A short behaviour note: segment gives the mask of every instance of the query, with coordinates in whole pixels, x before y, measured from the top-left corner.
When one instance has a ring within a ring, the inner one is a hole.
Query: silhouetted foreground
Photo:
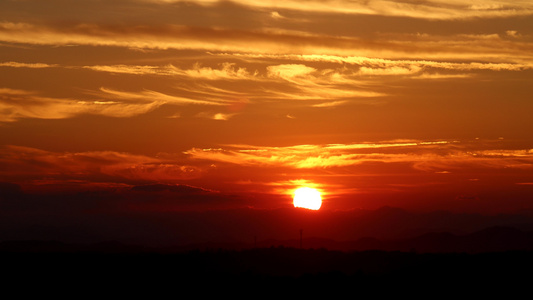
[[[533,251],[533,231],[523,231],[510,227],[492,227],[465,235],[456,235],[446,232],[432,232],[411,238],[383,240],[370,237],[361,238],[353,241],[344,241],[340,242],[324,238],[307,238],[303,240],[303,248],[324,248],[329,250],[352,251],[365,251],[370,250],[393,251],[428,253],[452,253],[457,252],[474,253],[495,252],[514,251],[518,250],[523,251]],[[194,244],[183,246],[177,249],[185,249],[189,250],[198,249],[217,249],[219,248],[240,250],[254,248],[254,244],[234,243],[205,243],[203,244]],[[262,248],[273,247],[299,247],[301,241],[293,239],[294,240],[266,240],[258,242],[256,246]]]
[[[515,291],[529,286],[531,277],[529,273],[533,266],[533,251],[514,251],[471,254],[463,253],[422,253],[391,251],[367,251],[345,252],[322,249],[301,249],[282,247],[259,248],[239,251],[231,250],[192,251],[177,253],[159,253],[140,248],[125,248],[119,251],[117,247],[104,246],[79,248],[58,247],[55,251],[52,242],[39,251],[10,250],[5,245],[0,253],[3,262],[2,273],[9,276],[5,284],[21,283],[28,284],[35,288],[66,287],[91,290],[107,287],[133,294],[136,290],[160,288],[181,290],[199,284],[206,288],[213,285],[240,288],[244,287],[267,286],[274,288],[286,286],[293,287],[303,286],[353,288],[360,292],[388,294],[401,290],[433,287],[447,291],[461,287],[490,289],[511,287]],[[45,247],[50,251],[42,251]]]

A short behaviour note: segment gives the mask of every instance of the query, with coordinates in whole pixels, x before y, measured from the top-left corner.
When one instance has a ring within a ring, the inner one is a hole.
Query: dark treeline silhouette
[[[0,251],[23,252],[57,252],[68,253],[83,252],[120,253],[143,252],[149,251],[163,253],[215,249],[241,250],[257,248],[266,248],[277,247],[315,249],[324,248],[329,250],[350,251],[364,251],[369,250],[392,251],[427,253],[474,253],[516,251],[533,251],[533,232],[519,230],[514,227],[492,227],[469,234],[463,235],[458,235],[445,232],[435,232],[423,234],[417,237],[400,239],[379,239],[371,237],[362,238],[352,241],[339,241],[323,238],[313,237],[300,240],[295,239],[289,240],[277,240],[271,239],[256,241],[251,243],[235,242],[215,242],[197,243],[178,246],[155,247],[127,245],[116,241],[112,241],[89,244],[79,244],[54,241],[8,241],[0,242]]]
[[[198,283],[205,284],[252,286],[269,284],[293,286],[304,285],[357,287],[358,291],[375,292],[387,287],[391,293],[396,289],[417,286],[445,288],[470,287],[478,285],[500,287],[511,285],[516,289],[529,286],[530,276],[522,271],[533,268],[533,251],[511,251],[476,253],[422,253],[398,251],[338,251],[323,249],[303,249],[282,246],[241,250],[212,249],[177,252],[160,252],[140,247],[131,247],[110,243],[86,246],[64,244],[56,242],[1,243],[0,256],[3,262],[2,271],[9,279],[3,283],[21,282],[44,287],[55,285],[83,288],[108,286],[114,289],[123,288],[132,293],[132,288],[175,287]]]
[[[172,251],[216,249],[228,249],[239,250],[257,248],[279,247],[310,248],[325,248],[330,250],[351,251],[363,251],[370,250],[414,252],[425,253],[440,253],[455,252],[476,253],[521,250],[526,251],[533,250],[533,231],[524,231],[510,227],[497,226],[484,229],[470,234],[460,235],[444,232],[431,232],[410,238],[396,239],[379,239],[372,237],[365,237],[350,241],[336,241],[331,239],[315,237],[305,238],[301,240],[294,239],[288,240],[279,240],[271,239],[256,241],[251,243],[235,242],[215,242],[197,243],[174,247],[168,247],[166,251]]]

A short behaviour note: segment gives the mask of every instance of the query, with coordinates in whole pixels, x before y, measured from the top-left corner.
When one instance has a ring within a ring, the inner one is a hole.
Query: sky
[[[292,192],[301,185],[318,189],[324,198],[321,210],[339,211],[395,207],[416,211],[446,210],[461,213],[499,214],[533,210],[533,2],[524,0],[319,1],[315,0],[264,1],[94,0],[7,0],[0,2],[0,183],[4,216],[26,216],[54,212],[54,216],[111,212],[162,212],[292,208]]]

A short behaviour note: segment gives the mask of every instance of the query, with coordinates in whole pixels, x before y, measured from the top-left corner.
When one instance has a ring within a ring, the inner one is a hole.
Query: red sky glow
[[[61,199],[66,195],[99,198],[88,206],[67,201],[54,203],[63,210],[75,205],[77,212],[207,211],[221,209],[275,209],[292,207],[292,190],[305,185],[322,191],[322,210],[376,209],[385,206],[421,211],[441,210],[487,214],[533,210],[533,2],[527,1],[494,0],[450,1],[431,0],[415,1],[228,1],[132,0],[102,1],[30,0],[0,2],[0,187],[5,199],[3,215],[12,214],[11,195],[15,193]],[[39,203],[28,203],[25,208],[39,210]]]

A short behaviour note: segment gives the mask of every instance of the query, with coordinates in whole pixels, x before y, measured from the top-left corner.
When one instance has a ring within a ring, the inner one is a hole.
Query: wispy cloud
[[[334,101],[324,102],[317,104],[312,105],[312,107],[317,107],[321,108],[328,107],[334,107],[343,105],[349,102],[346,100],[342,100],[344,101]]]
[[[349,144],[308,145],[300,145],[288,147],[261,147],[245,145],[228,145],[219,149],[192,149],[184,153],[194,158],[243,165],[257,165],[285,167],[300,169],[332,168],[339,167],[354,166],[369,162],[380,163],[407,163],[416,169],[434,172],[438,171],[475,166],[482,168],[510,168],[533,169],[533,150],[482,150],[472,151],[469,147],[458,142],[446,141],[398,141],[396,142]]]
[[[359,74],[364,75],[362,76],[368,75],[372,76],[395,75],[411,75],[419,72],[421,69],[420,67],[415,65],[410,65],[412,66],[404,67],[400,67],[396,66],[385,68],[377,68],[361,67],[359,70]]]
[[[198,62],[190,69],[180,69],[170,64],[162,66],[144,65],[107,65],[85,66],[82,68],[103,72],[128,74],[143,75],[179,76],[197,79],[212,80],[256,80],[257,70],[255,73],[251,73],[245,68],[239,68],[235,66],[235,63],[221,63],[220,68],[202,67]]]
[[[171,65],[162,67],[152,66],[87,66],[83,68],[114,73],[123,73],[145,75],[179,76],[189,80],[189,83],[184,83],[176,89],[198,96],[195,100],[189,99],[180,101],[191,101],[199,104],[203,102],[208,103],[243,101],[239,98],[252,98],[259,101],[263,99],[302,100],[326,100],[345,99],[329,103],[313,104],[314,107],[326,107],[337,106],[347,102],[346,98],[377,97],[386,95],[384,94],[363,88],[364,83],[356,78],[357,74],[349,70],[335,69],[318,69],[302,64],[267,65],[262,72],[256,69],[253,73],[243,67],[239,67],[234,63],[221,63],[219,68],[203,67],[196,63],[191,69],[180,69]],[[233,88],[218,88],[206,82],[208,81],[247,81],[256,83],[256,86],[237,86]],[[147,92],[143,92],[136,95],[127,94],[123,96],[129,98],[138,98]],[[157,99],[162,97],[151,97]]]
[[[468,59],[477,61],[481,59],[495,63],[503,61],[513,63],[525,62],[531,59],[529,41],[503,38],[496,34],[490,35],[460,35],[442,36],[402,34],[379,36],[373,39],[354,36],[336,36],[312,33],[301,33],[270,30],[265,28],[249,30],[208,27],[197,27],[172,24],[135,26],[88,24],[76,24],[68,28],[52,24],[48,25],[25,23],[0,22],[0,41],[11,43],[18,43],[40,45],[73,45],[106,46],[147,49],[190,49],[217,52],[251,53],[258,55],[302,55],[311,55],[327,53],[332,57],[336,56],[373,57],[382,58],[434,60],[463,60]]]
[[[0,67],[4,67],[23,68],[33,68],[37,69],[44,68],[56,67],[59,65],[55,64],[37,63],[27,63],[15,62],[11,61],[9,62],[2,62],[0,63]]]
[[[187,104],[210,105],[224,105],[226,101],[222,100],[209,100],[197,99],[179,96],[172,95],[155,91],[149,90],[145,90],[138,92],[130,92],[120,91],[112,89],[106,88],[101,88],[98,94],[102,95],[107,98],[113,99],[124,100],[132,100],[145,101],[153,103],[168,104],[175,104],[180,105]]]
[[[321,55],[315,54],[311,55],[301,54],[265,54],[243,53],[222,53],[218,55],[224,55],[240,57],[264,58],[268,59],[300,61],[307,62],[326,62],[359,66],[364,70],[360,73],[389,75],[395,73],[403,75],[408,74],[414,74],[427,68],[457,71],[470,71],[481,70],[500,71],[504,70],[513,71],[521,71],[533,68],[533,63],[529,62],[506,63],[463,62],[458,62],[436,61],[420,59],[419,60],[389,59],[375,57],[355,56]]]
[[[209,100],[184,97],[172,95],[150,90],[145,90],[138,92],[130,92],[114,90],[115,89],[102,88],[98,91],[87,91],[87,94],[94,96],[93,100],[81,99],[48,97],[43,96],[36,92],[5,88],[0,89],[0,122],[12,122],[22,118],[58,119],[69,118],[85,114],[89,114],[120,118],[136,116],[153,110],[165,104],[172,105],[200,105],[219,106],[228,104],[223,100],[217,99]]]
[[[130,117],[148,112],[160,106],[164,102],[156,101],[132,102],[97,100],[85,100],[66,98],[58,98],[42,96],[35,92],[4,88],[0,90],[0,122],[12,122],[22,118],[58,119],[69,118],[79,115],[86,114],[93,114],[114,117]]]
[[[489,1],[479,0],[474,0],[467,3],[463,1],[449,1],[433,0],[417,1],[415,2],[406,0],[400,1],[375,0],[365,1],[321,1],[317,0],[303,1],[292,0],[284,1],[234,0],[234,2],[247,6],[255,7],[263,9],[286,9],[299,11],[337,13],[347,14],[391,16],[430,19],[457,19],[480,18],[488,18],[532,15],[533,6],[530,2],[524,1],[496,0]],[[148,2],[165,3],[187,2],[183,0],[143,0]],[[213,5],[220,2],[217,0],[202,0],[196,2],[205,5]]]
[[[319,84],[339,84],[364,85],[364,79],[360,76],[378,76],[395,75],[410,76],[414,78],[435,79],[450,78],[462,78],[472,76],[468,74],[448,74],[423,72],[427,69],[436,69],[458,71],[491,70],[496,71],[507,70],[516,71],[533,68],[533,65],[474,63],[447,63],[427,61],[400,61],[368,58],[364,57],[304,56],[293,56],[275,57],[283,59],[298,59],[304,61],[321,61],[339,63],[349,63],[360,67],[356,69],[318,69],[302,64],[291,64],[267,65],[265,74],[256,69],[253,73],[249,71],[244,67],[239,67],[234,63],[221,63],[220,68],[204,67],[197,63],[190,69],[181,69],[171,65],[162,66],[148,65],[106,65],[86,66],[82,68],[103,72],[142,75],[179,76],[191,79],[214,80],[243,80],[267,82],[274,80],[280,80],[300,86],[315,86]],[[35,68],[53,66],[44,64],[37,64]],[[25,63],[20,65],[26,67]]]
[[[60,182],[71,180],[80,180],[87,182],[175,182],[199,177],[203,171],[199,168],[191,165],[180,164],[175,161],[142,155],[121,152],[109,151],[65,152],[54,152],[33,148],[17,146],[4,146],[0,151],[1,155],[0,162],[3,166],[0,172],[0,178],[7,181],[18,180],[39,180],[44,176],[49,180]]]

